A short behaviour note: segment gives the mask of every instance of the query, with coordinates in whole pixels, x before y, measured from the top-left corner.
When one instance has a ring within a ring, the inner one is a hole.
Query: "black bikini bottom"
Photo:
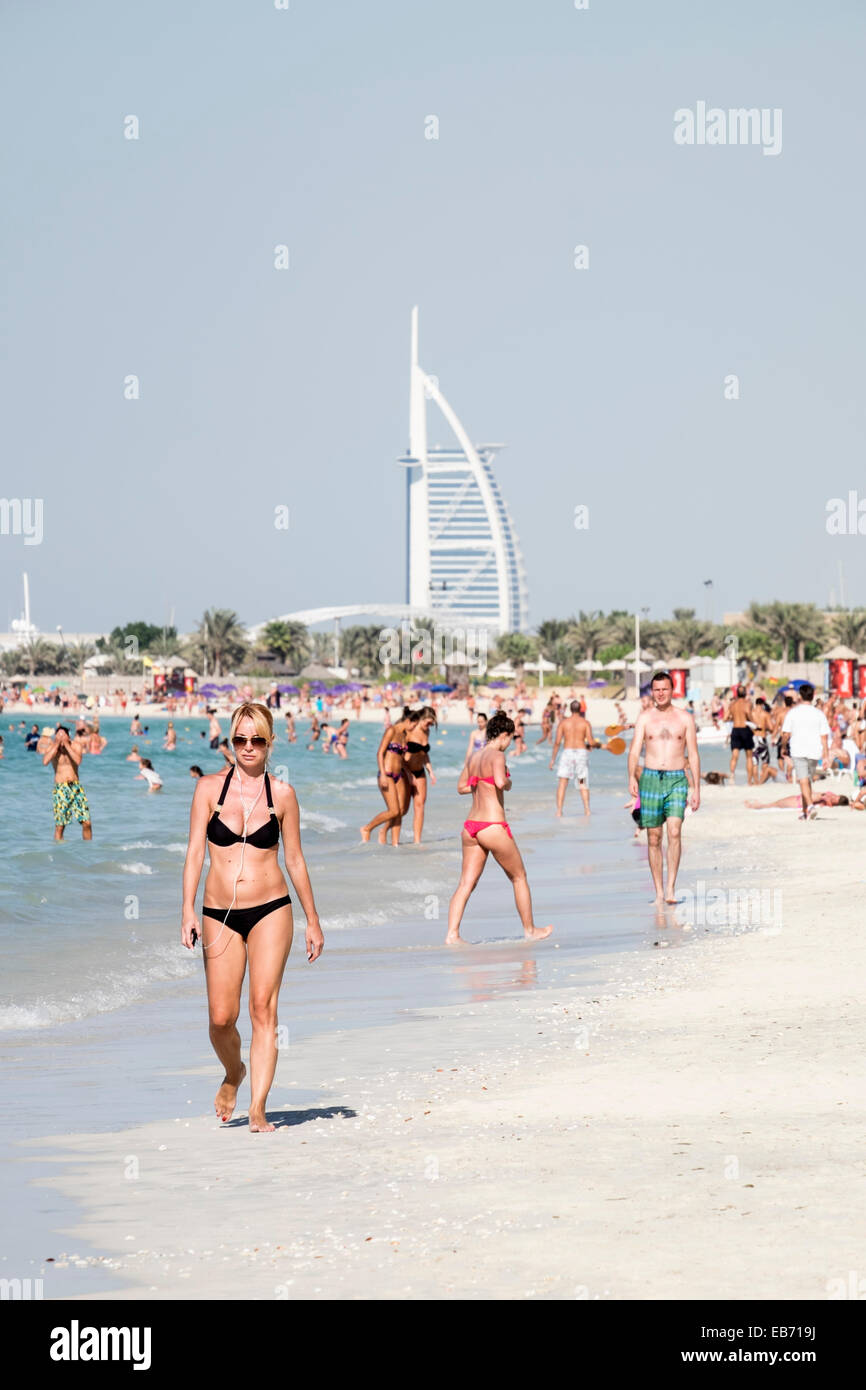
[[[202,906],[202,915],[219,920],[242,936],[246,940],[250,931],[261,919],[280,908],[291,905],[291,896],[287,896],[245,909],[224,909]]]

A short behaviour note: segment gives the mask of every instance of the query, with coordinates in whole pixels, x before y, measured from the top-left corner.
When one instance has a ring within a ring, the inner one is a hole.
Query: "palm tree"
[[[374,671],[379,664],[379,653],[382,643],[380,636],[382,629],[376,625],[353,625],[344,630],[341,637],[341,651],[344,664],[348,666],[354,665],[361,671],[368,674]]]
[[[213,609],[205,611],[192,640],[192,645],[200,654],[206,670],[208,663],[212,663],[214,677],[222,676],[224,667],[230,667],[240,662],[249,650],[244,630],[239,621],[236,613],[230,610]]]
[[[839,643],[845,645],[858,652],[862,652],[866,647],[866,609],[846,610],[839,613],[834,617],[832,627],[833,635]]]
[[[572,648],[588,660],[594,660],[598,651],[609,636],[609,622],[599,610],[585,613],[581,610],[578,617],[570,619],[566,640]]]
[[[750,663],[756,676],[767,669],[770,660],[774,659],[778,648],[770,635],[766,632],[751,628],[741,629],[737,628],[736,633],[738,652],[742,657]]]
[[[543,620],[538,626],[537,633],[538,653],[554,663],[558,672],[563,665],[569,664],[570,651],[567,639],[571,624],[567,621],[556,619]]]
[[[31,680],[37,672],[45,674],[55,674],[60,663],[60,649],[57,643],[48,641],[41,637],[32,637],[27,639],[17,651],[17,657],[26,666]]]
[[[605,644],[618,646],[626,643],[626,650],[634,646],[634,614],[630,614],[625,610],[612,610],[605,618],[605,632],[603,640]]]
[[[754,627],[766,633],[780,644],[782,649],[782,661],[789,663],[791,648],[795,650],[795,660],[802,663],[805,659],[805,650],[808,643],[822,644],[827,634],[825,619],[814,604],[783,603],[775,601],[766,605],[751,603],[748,613],[749,620]]]
[[[310,643],[307,629],[303,624],[294,621],[274,620],[265,625],[262,634],[262,642],[268,651],[279,657],[284,664],[289,666],[294,670],[299,670],[305,663],[310,650]]]
[[[512,662],[516,668],[520,670],[526,662],[532,658],[535,650],[535,645],[531,639],[524,634],[519,632],[501,634],[497,639],[496,646],[497,656],[504,660]]]

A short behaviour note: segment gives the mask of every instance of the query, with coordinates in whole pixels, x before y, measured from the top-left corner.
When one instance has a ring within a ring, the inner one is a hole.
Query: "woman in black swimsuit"
[[[406,746],[405,762],[409,788],[414,810],[414,843],[420,843],[422,834],[427,793],[427,774],[434,785],[436,780],[430,761],[429,738],[430,730],[437,722],[434,710],[429,707],[424,707],[414,728],[407,737]]]
[[[384,844],[389,830],[391,834],[391,845],[398,846],[401,823],[409,804],[409,781],[404,762],[409,734],[420,718],[420,711],[411,711],[404,705],[403,715],[398,721],[387,726],[383,734],[377,754],[378,766],[378,785],[386,804],[387,809],[361,828],[362,842],[367,843],[373,830],[379,828],[379,843]]]
[[[319,958],[324,943],[300,841],[298,800],[292,786],[270,778],[265,768],[274,740],[272,714],[264,705],[246,702],[233,711],[230,734],[237,761],[232,769],[197,779],[190,816],[190,834],[183,875],[182,944],[191,949],[201,937],[206,971],[211,1042],[226,1071],[214,1103],[220,1121],[228,1121],[236,1105],[238,1089],[246,1073],[236,1023],[247,960],[250,968],[249,1005],[252,1026],[249,1125],[251,1131],[274,1131],[264,1112],[277,1061],[277,1001],[293,935],[291,900],[278,860],[279,841],[282,837],[285,864],[306,917],[306,948],[309,962]],[[211,859],[205,883],[201,923],[194,910],[206,845]]]

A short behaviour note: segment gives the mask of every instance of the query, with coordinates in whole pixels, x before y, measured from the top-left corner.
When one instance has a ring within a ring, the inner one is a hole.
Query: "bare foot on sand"
[[[249,1110],[249,1128],[251,1132],[275,1132],[275,1126],[267,1120],[264,1108]]]
[[[451,946],[464,946],[470,944],[457,934],[453,935],[449,935],[446,936],[444,944]]]
[[[539,940],[545,938],[552,934],[553,928],[552,924],[542,928],[534,927],[527,929],[524,934],[526,940]]]
[[[360,829],[361,839],[363,843],[369,843],[370,839],[370,831],[366,827],[362,826]]]
[[[217,1116],[223,1123],[230,1119],[236,1105],[238,1089],[246,1075],[246,1067],[242,1062],[238,1082],[232,1083],[226,1076],[216,1095],[214,1105]]]

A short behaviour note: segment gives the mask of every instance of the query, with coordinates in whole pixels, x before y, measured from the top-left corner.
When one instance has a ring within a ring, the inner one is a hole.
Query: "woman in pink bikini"
[[[504,815],[504,792],[511,789],[511,781],[504,754],[515,732],[514,721],[499,711],[488,720],[485,746],[467,757],[458,786],[459,794],[473,794],[471,817],[464,822],[462,837],[463,862],[460,883],[449,905],[448,928],[445,945],[466,945],[460,935],[460,926],[467,902],[479,880],[491,853],[512,882],[516,906],[523,926],[525,940],[538,940],[549,936],[554,928],[549,925],[541,929],[533,924],[530,892],[522,859]]]

